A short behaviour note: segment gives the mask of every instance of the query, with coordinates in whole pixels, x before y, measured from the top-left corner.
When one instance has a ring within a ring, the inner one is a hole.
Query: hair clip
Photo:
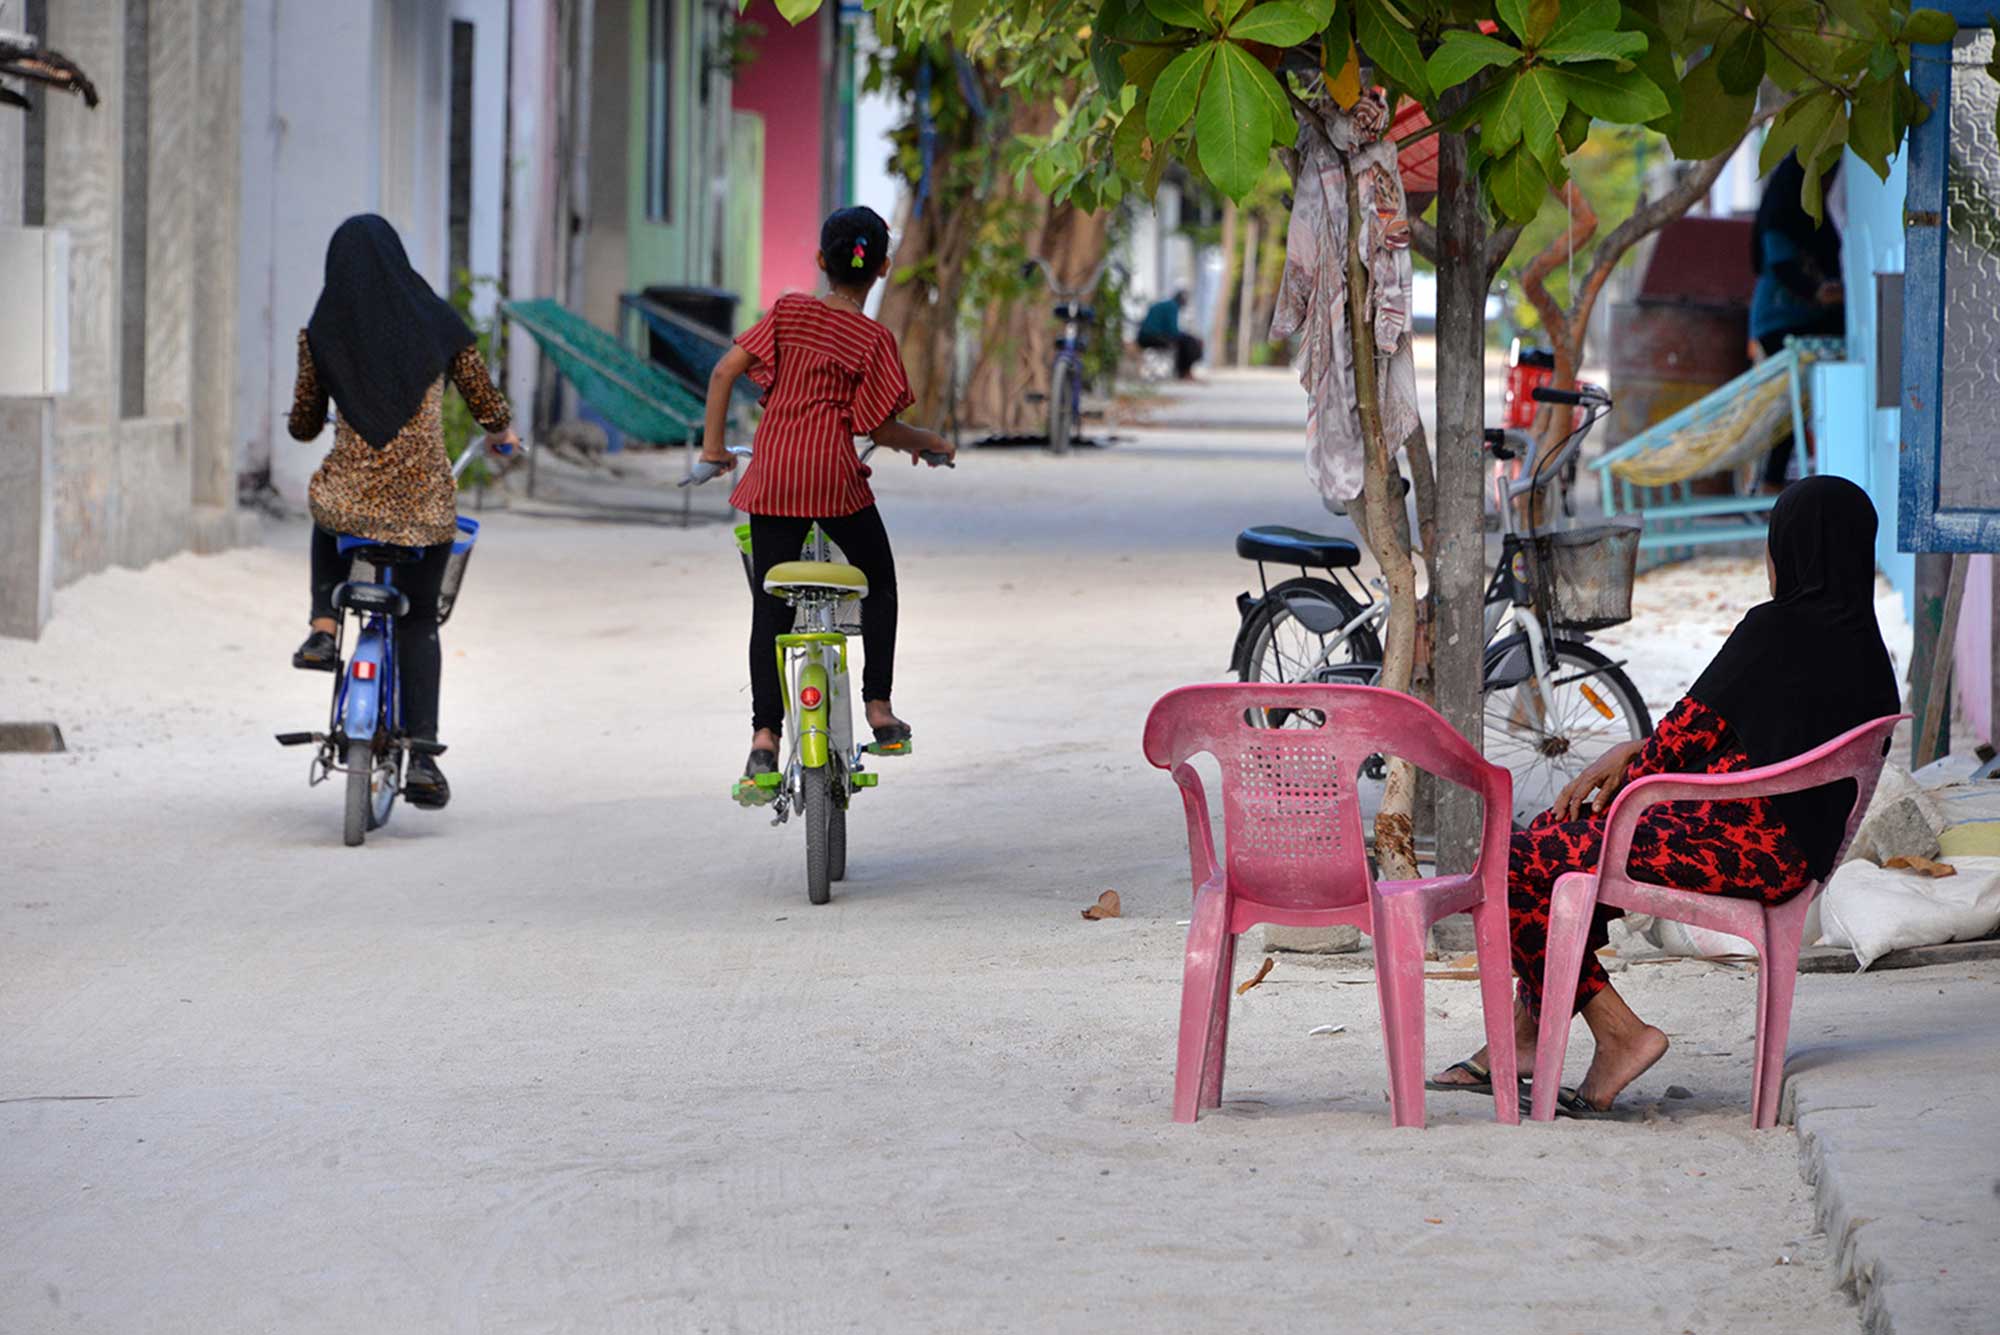
[[[857,269],[864,268],[866,263],[866,258],[865,254],[866,248],[864,240],[857,239],[853,252],[852,267]]]

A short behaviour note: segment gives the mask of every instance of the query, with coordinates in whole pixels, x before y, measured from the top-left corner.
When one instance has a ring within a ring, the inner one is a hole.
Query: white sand
[[[459,796],[446,814],[403,812],[362,851],[339,847],[339,795],[303,784],[307,758],[268,739],[321,718],[327,681],[284,666],[303,623],[304,539],[96,578],[65,590],[43,643],[0,642],[0,716],[60,720],[71,755],[0,758],[0,1100],[117,1094],[115,1101],[0,1101],[0,1331],[691,1330],[1852,1331],[1854,1310],[1831,1286],[1791,1133],[1748,1126],[1749,977],[1690,964],[1631,969],[1620,981],[1677,1046],[1629,1095],[1630,1123],[1497,1128],[1484,1101],[1433,1094],[1428,1131],[1392,1131],[1366,960],[1320,968],[1288,958],[1238,1005],[1225,1107],[1192,1128],[1168,1114],[1187,872],[1176,791],[1137,751],[1143,711],[1168,686],[1221,675],[1248,570],[1229,549],[1244,522],[1323,523],[1286,441],[1153,438],[1067,460],[989,452],[948,475],[881,470],[906,591],[899,703],[920,741],[854,812],[850,879],[827,909],[804,903],[800,831],[730,807],[724,795],[745,743],[744,583],[724,533],[493,519],[446,643],[446,765]],[[1429,1051],[1439,1066],[1479,1043],[1474,984],[1433,983]],[[1085,924],[1077,911],[1113,886],[1128,916]]]

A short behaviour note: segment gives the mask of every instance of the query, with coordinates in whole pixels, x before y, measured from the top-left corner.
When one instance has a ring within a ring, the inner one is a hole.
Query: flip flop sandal
[[[777,772],[777,756],[774,750],[767,748],[753,748],[750,752],[744,773],[733,786],[732,795],[740,805],[748,806],[769,803],[781,779]]]
[[[1555,1114],[1558,1119],[1567,1118],[1578,1120],[1622,1120],[1616,1109],[1600,1110],[1583,1099],[1576,1087],[1560,1087],[1556,1102]],[[1525,1090],[1522,1095],[1522,1107],[1524,1112],[1528,1111],[1530,1104],[1530,1094]]]
[[[1461,1071],[1474,1077],[1474,1082],[1457,1083],[1438,1080],[1427,1080],[1425,1086],[1427,1090],[1442,1092],[1463,1092],[1489,1096],[1493,1095],[1490,1070],[1479,1065],[1470,1058],[1453,1064],[1447,1071]],[[1532,1076],[1523,1075],[1518,1077],[1517,1083],[1524,1088],[1531,1084]]]
[[[907,754],[913,749],[912,730],[908,724],[899,722],[894,724],[872,728],[875,742],[866,748],[871,753],[881,755],[892,755]]]

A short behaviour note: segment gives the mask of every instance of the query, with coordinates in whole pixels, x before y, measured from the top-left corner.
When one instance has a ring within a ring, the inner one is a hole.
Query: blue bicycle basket
[[[442,580],[438,602],[438,622],[441,626],[447,621],[454,607],[480,526],[479,521],[462,515],[456,518],[457,529]]]

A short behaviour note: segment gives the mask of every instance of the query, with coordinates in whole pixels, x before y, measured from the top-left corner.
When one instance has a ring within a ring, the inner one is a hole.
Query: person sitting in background
[[[1757,276],[1751,302],[1750,331],[1759,359],[1776,354],[1792,337],[1840,337],[1845,335],[1844,290],[1841,281],[1841,240],[1830,214],[1839,165],[1828,172],[1822,184],[1829,217],[1815,222],[1803,205],[1804,170],[1794,155],[1788,155],[1772,172],[1759,205],[1752,231],[1752,267]],[[1770,491],[1784,486],[1795,444],[1789,434],[1767,454],[1764,481]]]
[[[1194,365],[1203,358],[1204,350],[1202,339],[1180,331],[1180,319],[1187,302],[1185,291],[1176,291],[1173,295],[1150,306],[1142,320],[1136,341],[1142,349],[1170,350],[1174,354],[1176,378],[1183,380],[1189,379]]]

